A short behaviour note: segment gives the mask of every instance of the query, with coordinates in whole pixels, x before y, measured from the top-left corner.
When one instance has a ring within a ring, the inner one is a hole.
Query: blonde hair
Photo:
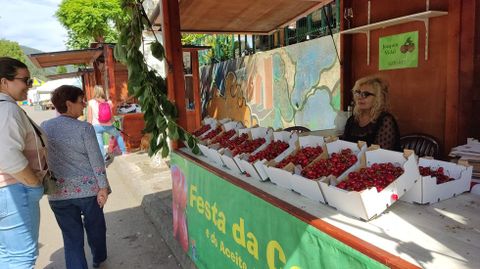
[[[367,85],[371,87],[373,91],[374,97],[374,103],[370,110],[370,116],[372,121],[376,121],[382,112],[388,111],[389,105],[388,94],[389,90],[389,86],[387,82],[383,79],[378,76],[367,76],[357,80],[351,92],[355,95],[355,91],[359,90],[361,86]],[[354,106],[353,114],[356,120],[359,120],[360,112],[357,106]]]
[[[103,87],[99,85],[95,85],[94,88],[94,93],[93,98],[99,98],[106,99],[105,91],[104,91]]]

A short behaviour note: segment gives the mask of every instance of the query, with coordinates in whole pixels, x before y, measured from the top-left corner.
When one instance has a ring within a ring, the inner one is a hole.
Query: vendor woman
[[[374,144],[379,145],[382,149],[396,150],[400,150],[399,136],[399,129],[396,121],[392,114],[388,113],[388,84],[382,79],[375,76],[369,76],[357,80],[353,89],[353,96],[355,104],[352,115],[347,121],[344,132],[343,139],[351,142],[364,141],[369,145]]]

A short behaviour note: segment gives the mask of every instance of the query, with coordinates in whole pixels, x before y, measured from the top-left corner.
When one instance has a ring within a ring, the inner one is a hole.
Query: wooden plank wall
[[[362,34],[342,35],[342,85],[344,94],[343,105],[344,109],[351,101],[351,89],[358,78],[373,74],[379,74],[387,79],[390,84],[391,110],[398,120],[402,135],[410,133],[425,133],[434,136],[441,144],[444,158],[448,153],[451,147],[465,142],[467,137],[480,134],[476,123],[472,105],[480,103],[478,91],[479,79],[474,77],[474,69],[480,70],[478,26],[478,1],[430,0],[430,10],[448,11],[449,15],[429,19],[429,59],[424,61],[425,29],[423,22],[412,22],[393,26],[371,32],[370,65],[366,64],[366,36]],[[380,37],[411,31],[419,31],[419,59],[418,68],[378,71],[378,41]],[[401,5],[392,5],[391,1],[371,0],[371,23],[425,11],[426,0],[403,1]],[[347,7],[352,7],[354,16],[351,27],[367,24],[367,0],[343,0],[341,6],[342,10]],[[342,28],[347,25],[342,19]]]

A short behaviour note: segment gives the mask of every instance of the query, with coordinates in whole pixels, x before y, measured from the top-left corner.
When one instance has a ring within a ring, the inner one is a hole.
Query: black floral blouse
[[[400,136],[398,126],[394,116],[387,112],[383,112],[377,119],[376,121],[370,123],[363,127],[362,128],[352,115],[347,121],[342,139],[347,141],[356,142],[360,140],[367,142],[368,145],[375,144],[380,145],[380,148],[392,150],[400,150]]]

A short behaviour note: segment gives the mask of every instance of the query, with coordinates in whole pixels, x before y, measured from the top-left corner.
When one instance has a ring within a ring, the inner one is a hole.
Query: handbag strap
[[[25,114],[33,127],[35,131],[35,132],[39,138],[41,142],[43,149],[45,146],[45,145],[44,141],[42,137],[42,133],[41,132],[33,121],[26,113],[24,110],[22,110]]]

